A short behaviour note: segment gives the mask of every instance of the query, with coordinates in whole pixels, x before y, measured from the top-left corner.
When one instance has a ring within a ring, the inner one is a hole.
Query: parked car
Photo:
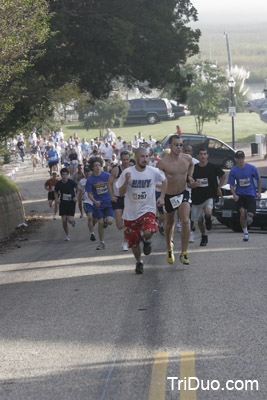
[[[197,158],[197,152],[200,147],[207,148],[209,156],[208,160],[212,163],[221,167],[225,169],[230,169],[236,164],[235,159],[235,150],[230,146],[219,139],[209,136],[194,134],[181,134],[183,141],[184,145],[191,145],[193,149],[193,156]],[[163,139],[162,143],[164,148],[168,147],[168,143],[169,139],[172,134],[170,134]]]
[[[170,120],[174,118],[174,114],[173,113],[171,104],[168,99],[161,99],[159,98],[155,99],[145,98],[136,99],[128,100],[129,105],[130,105],[126,122],[134,122],[145,121],[150,124],[154,124],[162,120]]]
[[[240,223],[239,214],[237,204],[234,200],[232,195],[225,195],[221,198],[214,204],[213,214],[219,222],[235,231],[242,231]],[[249,227],[259,227],[264,230],[267,230],[267,176],[261,176],[262,185],[261,192],[262,193],[261,198],[256,200],[256,213],[253,219],[252,225]],[[229,193],[230,189],[230,185],[224,185],[222,188],[223,194]],[[255,179],[255,185],[257,189],[257,182]]]
[[[189,110],[187,105],[176,103],[178,102],[174,100],[170,100],[171,106],[172,106],[172,110],[174,114],[174,118],[176,119],[181,117],[190,115],[191,113],[191,111]]]

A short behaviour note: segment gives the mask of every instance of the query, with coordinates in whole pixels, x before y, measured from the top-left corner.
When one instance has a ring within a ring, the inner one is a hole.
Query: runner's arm
[[[220,178],[219,183],[217,189],[217,195],[221,197],[222,197],[222,194],[221,189],[224,184],[226,178],[226,174],[224,173]]]
[[[257,198],[260,199],[261,197],[261,180],[260,176],[257,180],[258,186],[258,191]]]
[[[89,199],[94,203],[96,207],[99,207],[101,203],[100,201],[95,200],[92,192],[87,192]]]
[[[127,190],[128,184],[131,176],[131,172],[130,174],[129,172],[125,174],[125,180],[121,187],[119,189],[119,194],[120,196],[124,196]]]
[[[238,201],[239,197],[237,194],[236,196],[235,189],[234,185],[230,185],[230,190],[234,198],[234,201]]]
[[[113,183],[117,175],[118,171],[117,172],[117,167],[114,167],[111,172],[109,177],[108,180],[107,184],[109,193],[112,201],[116,201],[118,199],[114,196],[113,187]]]

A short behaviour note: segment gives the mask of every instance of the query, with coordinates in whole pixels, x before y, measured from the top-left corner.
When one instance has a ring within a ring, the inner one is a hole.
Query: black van
[[[125,123],[134,122],[145,121],[150,124],[154,124],[162,120],[166,120],[173,119],[174,117],[171,104],[167,99],[163,99],[157,98],[158,99],[146,98],[142,98],[138,99],[127,100],[130,106],[128,111],[128,115]]]
[[[194,134],[180,134],[184,145],[191,145],[193,149],[193,156],[197,159],[197,152],[200,147],[203,147],[207,149],[209,154],[208,161],[225,169],[230,169],[236,164],[235,159],[235,150],[230,146],[219,139],[209,136]],[[173,134],[170,134],[163,139],[162,143],[164,148],[167,148],[169,139]]]

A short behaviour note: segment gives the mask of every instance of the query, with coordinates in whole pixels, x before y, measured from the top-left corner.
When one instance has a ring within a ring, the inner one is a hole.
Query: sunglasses
[[[173,146],[178,147],[183,147],[183,144],[181,143],[174,143]]]

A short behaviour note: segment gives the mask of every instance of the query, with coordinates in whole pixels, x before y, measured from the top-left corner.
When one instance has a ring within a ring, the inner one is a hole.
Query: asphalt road
[[[179,233],[175,232],[175,245],[176,263],[171,266],[166,262],[164,238],[158,233],[153,237],[153,252],[145,258],[145,274],[137,277],[134,272],[135,263],[131,252],[121,252],[121,233],[113,226],[106,229],[106,249],[100,253],[95,250],[97,242],[90,242],[85,218],[79,219],[77,214],[77,227],[71,229],[71,242],[66,242],[59,218],[54,222],[50,216],[46,223],[18,248],[14,248],[1,256],[0,317],[0,400],[77,400],[164,400],[179,399],[184,400],[267,399],[267,351],[266,342],[267,326],[266,255],[266,232],[251,231],[249,243],[242,242],[242,234],[233,232],[220,224],[215,224],[209,236],[209,242],[206,248],[199,247],[200,235],[197,231],[195,242],[189,246],[190,267],[179,264]],[[43,185],[48,176],[47,171],[39,168],[36,175],[27,167],[18,172],[14,178],[20,186],[25,202],[26,213],[30,215],[49,212]],[[189,377],[196,377],[204,388],[210,385],[210,390],[178,390],[177,377],[189,382]],[[240,390],[226,390],[226,380],[238,381],[237,386]],[[258,380],[253,384],[254,390],[245,390],[246,380]]]

